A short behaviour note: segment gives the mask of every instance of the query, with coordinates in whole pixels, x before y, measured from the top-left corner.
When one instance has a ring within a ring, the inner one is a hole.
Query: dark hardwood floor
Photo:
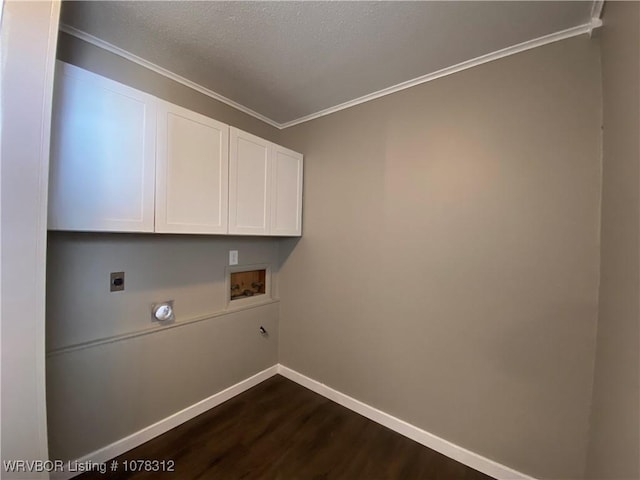
[[[166,478],[186,480],[207,479],[280,479],[284,480],[329,479],[362,480],[394,479],[491,480],[487,476],[450,459],[357,414],[280,376],[275,376],[225,403],[118,457],[118,471],[105,473],[87,472],[77,479],[133,479],[137,480]],[[175,471],[171,473],[151,472],[124,472],[124,461],[143,460],[175,461]]]

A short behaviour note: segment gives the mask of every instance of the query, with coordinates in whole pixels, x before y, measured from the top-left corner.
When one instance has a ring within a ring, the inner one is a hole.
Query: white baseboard
[[[483,473],[499,480],[534,480],[532,477],[477,454],[428,432],[375,408],[295,371],[283,365],[279,364],[276,371],[281,375],[363,416],[448,457]]]
[[[461,463],[499,480],[535,480],[534,478],[463,448],[349,396],[280,364],[276,364],[226,389],[126,437],[70,463],[85,464],[101,464],[130,450],[209,410],[271,377],[279,374],[375,422]],[[83,472],[55,472],[50,475],[53,480],[67,480]]]
[[[153,424],[111,444],[89,454],[75,461],[71,461],[71,464],[103,463],[132,449],[213,408],[271,377],[277,374],[278,365],[274,365],[246,379]],[[52,472],[51,476],[52,480],[68,480],[84,472]]]

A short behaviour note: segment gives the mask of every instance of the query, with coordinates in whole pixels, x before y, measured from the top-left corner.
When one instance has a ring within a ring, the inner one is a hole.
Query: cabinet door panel
[[[155,101],[153,97],[126,86],[72,66],[59,62],[55,88],[52,131],[49,206],[49,228],[63,230],[141,232],[153,232],[154,223],[155,115]]]
[[[270,142],[232,127],[229,135],[231,139],[230,152],[229,183],[229,233],[236,234],[268,234],[270,218],[271,174]]]
[[[228,156],[229,126],[177,106],[162,102],[159,108],[158,121],[158,150],[156,184],[156,232],[171,233],[227,233],[228,181]]]
[[[270,234],[275,235],[287,235],[296,236],[301,235],[302,207],[303,158],[301,154],[276,145],[273,149],[273,190],[271,224]]]

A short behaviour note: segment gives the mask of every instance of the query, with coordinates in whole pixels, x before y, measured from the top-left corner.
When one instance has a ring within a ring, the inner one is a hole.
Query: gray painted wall
[[[278,239],[219,236],[50,233],[48,244],[47,287],[47,401],[50,459],[75,459],[122,438],[277,363],[278,321],[279,305],[275,303],[172,328],[154,327],[150,318],[150,304],[174,298],[178,324],[196,318],[220,313],[226,307],[225,271],[229,249],[239,249],[240,264],[272,264],[273,295],[278,293]],[[61,33],[58,54],[60,59],[98,73],[276,142],[278,130],[227,106],[117,56]],[[125,292],[109,293],[109,272],[125,271]],[[144,331],[148,334],[78,349],[68,347],[98,340]],[[262,324],[271,334],[263,338],[257,330]]]
[[[50,233],[48,282],[48,399],[51,458],[76,458],[123,437],[280,361],[284,364],[385,411],[483,455],[540,478],[581,478],[586,458],[598,298],[601,92],[598,42],[580,37],[507,58],[280,132],[238,111],[73,37],[61,33],[59,58],[305,153],[305,235],[302,239]],[[587,474],[590,478],[638,478],[638,232],[640,222],[638,148],[638,100],[638,4],[607,4],[603,33],[604,143],[600,315]],[[224,269],[229,248],[239,248],[242,263],[273,263],[275,295],[281,292],[282,302],[89,348],[63,350],[70,345],[149,328],[148,303],[175,297],[180,321],[224,309]],[[127,272],[127,290],[121,294],[107,293],[108,271]],[[261,323],[272,331],[268,340],[255,334]]]
[[[50,456],[55,459],[75,459],[105,446],[212,395],[277,363],[278,321],[279,305],[275,303],[190,323],[192,319],[220,313],[226,308],[225,270],[229,249],[239,249],[240,264],[266,263],[273,265],[273,294],[277,295],[277,276],[278,244],[276,239],[227,237],[111,234],[91,234],[50,232],[48,246],[47,291],[47,398]],[[150,304],[168,299],[175,299],[176,327],[153,326],[150,315]],[[125,291],[109,293],[109,272],[125,270]],[[144,334],[104,343],[94,341],[137,332]],[[269,332],[269,337],[263,337],[258,330],[262,324]],[[87,342],[87,348],[74,348]]]
[[[541,478],[580,478],[584,471],[595,346],[599,257],[599,211],[601,176],[601,92],[598,42],[582,36],[505,58],[285,130],[281,143],[305,154],[304,235],[296,245],[283,243],[280,274],[280,362],[336,389],[464,447],[526,473]]]
[[[153,235],[50,232],[48,245],[47,300],[47,346],[50,351],[114,336],[149,330],[155,325],[151,323],[150,304],[173,298],[178,321],[186,321],[223,311],[227,307],[225,276],[229,249],[239,250],[240,265],[273,264],[273,293],[277,296],[278,239],[196,235]],[[110,293],[109,288],[109,273],[125,271],[125,291]]]
[[[640,475],[640,322],[639,312],[640,292],[640,66],[640,5],[636,2],[607,2],[604,13],[604,25],[601,32],[602,51],[603,103],[603,175],[601,273],[597,351],[593,402],[592,427],[587,470],[587,477],[599,479],[638,479]]]
[[[75,459],[112,443],[200,401],[256,373],[277,363],[278,304],[265,306],[129,339],[50,356],[47,360],[47,392],[50,457],[57,459]],[[268,338],[262,337],[257,331],[261,324],[271,333]]]

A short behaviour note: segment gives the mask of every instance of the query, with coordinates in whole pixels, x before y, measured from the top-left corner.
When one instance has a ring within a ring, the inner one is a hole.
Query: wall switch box
[[[229,253],[229,265],[237,265],[238,263],[238,250],[230,250]]]

